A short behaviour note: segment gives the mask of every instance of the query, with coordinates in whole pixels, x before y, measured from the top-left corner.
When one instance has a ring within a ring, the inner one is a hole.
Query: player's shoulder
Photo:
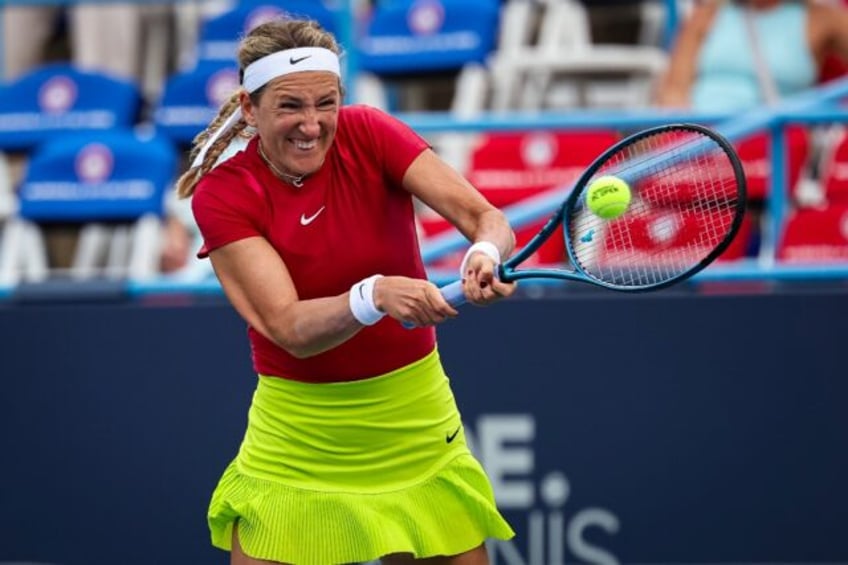
[[[252,194],[261,197],[261,191],[262,184],[256,180],[247,150],[239,152],[223,161],[217,164],[200,179],[195,190],[195,195],[206,195],[228,199],[239,195],[246,196]]]
[[[231,183],[235,180],[241,179],[246,174],[247,170],[244,166],[239,164],[236,157],[233,157],[224,161],[205,173],[198,183],[197,188],[197,192],[202,190],[214,192]]]
[[[340,110],[339,121],[343,127],[353,126],[355,127],[378,128],[388,124],[393,120],[392,116],[383,110],[366,104],[357,103],[343,106]]]
[[[354,103],[345,105],[340,108],[340,115],[347,119],[366,119],[388,114],[386,112],[374,106],[362,103]]]

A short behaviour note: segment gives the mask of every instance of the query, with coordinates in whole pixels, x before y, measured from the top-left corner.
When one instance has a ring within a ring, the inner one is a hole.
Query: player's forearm
[[[287,306],[274,321],[269,321],[267,326],[268,337],[277,345],[298,358],[307,358],[327,351],[345,342],[358,332],[363,326],[354,316],[350,308],[347,293],[339,296],[297,301]]]
[[[498,249],[502,258],[505,259],[511,255],[515,246],[515,234],[502,211],[496,209],[492,209],[481,213],[478,219],[476,228],[469,238],[473,242],[487,241],[494,244]]]

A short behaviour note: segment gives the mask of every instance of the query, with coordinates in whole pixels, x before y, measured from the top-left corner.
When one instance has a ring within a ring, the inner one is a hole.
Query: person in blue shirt
[[[821,67],[830,52],[848,60],[848,11],[843,6],[812,1],[770,0],[729,1],[723,0],[701,0],[696,3],[687,19],[683,22],[671,52],[668,69],[658,82],[655,99],[656,106],[705,112],[727,112],[744,111],[811,88],[817,83]]]

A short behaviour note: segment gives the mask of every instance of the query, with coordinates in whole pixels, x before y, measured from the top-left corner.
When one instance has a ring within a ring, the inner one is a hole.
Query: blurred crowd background
[[[196,281],[210,277],[209,267],[193,258],[199,243],[188,202],[175,199],[172,183],[184,169],[192,140],[239,83],[234,58],[237,39],[255,24],[272,17],[307,16],[335,32],[345,46],[347,103],[366,103],[403,115],[438,114],[465,121],[495,114],[552,116],[564,126],[425,132],[438,152],[472,181],[491,201],[504,208],[556,187],[567,187],[593,158],[638,124],[633,115],[655,122],[682,117],[713,124],[845,77],[848,34],[842,0],[724,2],[720,0],[579,1],[575,0],[204,0],[160,2],[11,1],[2,5],[2,82],[0,97],[0,286],[59,279],[121,278]],[[751,200],[750,213],[736,242],[721,258],[726,264],[840,264],[848,262],[848,150],[841,104],[819,107],[834,114],[833,120],[782,125],[783,146],[772,147],[774,131],[764,130],[734,141],[745,164]],[[422,241],[444,233],[448,225],[423,205],[418,211]],[[537,263],[558,263],[564,259],[562,244],[554,241],[532,258]],[[431,262],[432,267],[452,267],[458,255],[447,253]],[[539,227],[533,222],[518,227],[520,244]],[[781,207],[769,206],[769,199],[781,199]]]
[[[194,258],[200,243],[188,201],[174,198],[174,182],[187,167],[190,144],[239,84],[234,55],[239,36],[268,17],[309,16],[334,31],[347,51],[342,60],[347,102],[375,105],[404,118],[511,219],[513,207],[555,193],[557,202],[589,162],[633,130],[674,121],[730,125],[761,113],[785,116],[733,140],[744,163],[750,199],[746,221],[733,245],[703,275],[734,282],[628,296],[603,291],[603,299],[571,288],[549,300],[513,299],[491,308],[471,309],[440,327],[440,351],[463,409],[463,421],[494,481],[500,505],[519,534],[512,542],[492,546],[493,564],[526,565],[649,563],[848,563],[848,424],[844,407],[848,389],[841,352],[848,270],[848,0],[136,0],[0,0],[0,325],[3,387],[0,402],[0,562],[79,565],[227,563],[228,555],[210,547],[205,519],[210,493],[239,443],[256,379],[244,341],[244,323],[221,297],[210,265]],[[454,240],[446,222],[421,205],[417,210],[422,247],[432,274],[452,279],[467,242]],[[644,225],[646,246],[687,245],[685,230],[655,229]],[[562,240],[548,242],[529,263],[561,263],[565,258]],[[521,245],[548,214],[515,223]],[[823,276],[837,279],[832,287],[796,283]],[[782,273],[793,278],[787,285],[769,284]],[[525,297],[544,293],[522,281]],[[757,281],[737,286],[740,275]]]

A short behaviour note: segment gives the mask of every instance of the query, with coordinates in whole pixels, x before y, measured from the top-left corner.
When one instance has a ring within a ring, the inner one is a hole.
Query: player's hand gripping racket
[[[575,280],[621,291],[646,291],[659,289],[687,279],[711,263],[726,249],[739,229],[745,210],[746,186],[743,168],[731,144],[712,130],[696,124],[671,124],[647,129],[621,140],[597,158],[579,178],[560,208],[526,246],[499,266],[498,277],[504,281],[537,278]],[[630,188],[630,199],[624,212],[606,220],[591,211],[586,198],[593,181],[609,174],[620,179]],[[562,226],[569,268],[517,268]],[[466,302],[460,280],[439,289],[451,305],[458,306]]]

